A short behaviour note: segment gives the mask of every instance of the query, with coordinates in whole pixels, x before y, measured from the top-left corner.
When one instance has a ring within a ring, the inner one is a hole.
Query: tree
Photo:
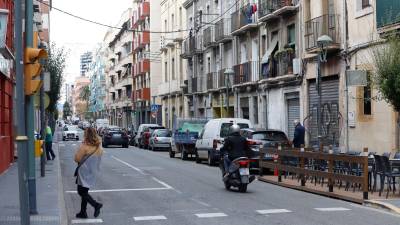
[[[400,120],[399,116],[400,108],[400,46],[400,38],[396,35],[392,35],[394,36],[389,36],[386,43],[377,47],[373,51],[373,57],[375,69],[374,83],[379,91],[387,102],[392,105],[397,114],[396,139],[396,147],[399,148],[399,130]]]
[[[90,89],[89,86],[84,86],[81,90],[81,91],[79,96],[80,100],[84,101],[86,103],[86,107],[85,112],[86,112],[86,116],[88,116],[89,106],[90,93]]]
[[[48,50],[48,59],[46,60],[45,69],[47,71],[50,73],[50,90],[51,91],[47,92],[50,99],[50,103],[47,109],[47,113],[51,123],[54,124],[54,120],[58,114],[57,111],[57,103],[61,96],[60,94],[63,81],[63,74],[66,64],[66,60],[67,54],[64,48],[59,48],[53,43]]]
[[[72,111],[69,103],[66,101],[63,106],[63,119],[67,119],[67,117],[72,115]]]

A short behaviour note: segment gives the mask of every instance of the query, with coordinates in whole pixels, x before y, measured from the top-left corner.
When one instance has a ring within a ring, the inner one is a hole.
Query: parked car
[[[240,125],[240,128],[252,128],[252,125],[250,121],[246,119],[236,118],[222,118],[220,119],[213,119],[208,121],[204,127],[196,143],[196,148],[197,152],[196,157],[196,162],[199,163],[204,159],[206,159],[209,165],[215,165],[220,159],[220,149],[223,145],[224,138],[226,138],[229,134],[230,127],[234,124]]]
[[[174,158],[176,154],[180,154],[182,160],[186,160],[190,156],[196,156],[196,150],[195,145],[200,133],[204,127],[208,120],[202,118],[202,119],[193,118],[191,119],[177,119],[177,129],[173,132],[173,136],[171,139],[171,148],[169,152],[169,157]]]
[[[150,139],[150,138],[155,130],[161,129],[165,129],[165,127],[159,126],[151,126],[153,127],[148,127],[144,129],[140,144],[141,147],[145,149],[149,149]]]
[[[96,119],[95,126],[98,131],[100,128],[105,128],[109,126],[109,120],[107,119]]]
[[[273,147],[277,145],[282,145],[283,147],[287,146],[288,147],[290,146],[290,142],[286,134],[282,131],[278,130],[254,129],[247,128],[245,129],[241,129],[241,135],[247,139],[249,144],[252,151],[252,158],[257,160],[251,163],[250,168],[253,169],[259,169],[258,161],[259,163],[260,154],[259,152],[261,147]],[[267,153],[264,157],[265,160],[273,160],[273,156]]]
[[[166,129],[156,129],[151,135],[150,139],[149,140],[149,148],[154,151],[154,150],[161,149],[169,150],[171,147],[171,140],[172,134],[170,130]]]
[[[86,129],[90,127],[91,125],[88,121],[84,121],[82,124],[82,129]]]
[[[63,132],[63,141],[70,140],[74,140],[78,141],[79,139],[78,130],[79,129],[75,126],[66,125],[65,127],[64,125]]]
[[[106,148],[110,145],[120,145],[124,148],[128,148],[129,146],[129,138],[126,131],[125,131],[121,128],[113,126],[111,126],[109,127],[104,129],[104,132],[102,138],[102,145],[105,149]]]
[[[142,141],[142,137],[145,129],[149,127],[157,127],[164,128],[159,125],[155,124],[141,124],[138,128],[136,135],[133,136],[133,145],[138,147],[142,147],[141,145]]]

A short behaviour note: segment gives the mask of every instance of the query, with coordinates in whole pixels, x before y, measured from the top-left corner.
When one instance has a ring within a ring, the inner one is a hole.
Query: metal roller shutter
[[[336,76],[332,76],[334,77],[324,78],[321,83],[321,96],[322,108],[321,113],[322,119],[321,123],[322,125],[321,132],[322,130],[323,141],[324,145],[331,145],[338,146],[340,133],[339,122],[339,78]],[[310,133],[310,145],[317,145],[318,141],[317,111],[318,103],[318,94],[316,88],[316,84],[315,80],[311,80],[309,84],[308,92],[309,98],[309,114],[306,122],[308,130]]]
[[[300,104],[299,99],[297,94],[297,98],[293,98],[287,99],[287,114],[288,122],[287,120],[288,128],[288,134],[287,134],[290,140],[293,140],[295,127],[293,121],[296,120],[300,120]]]

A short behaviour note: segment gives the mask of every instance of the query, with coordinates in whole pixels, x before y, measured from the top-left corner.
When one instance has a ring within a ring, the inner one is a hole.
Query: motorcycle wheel
[[[241,184],[239,187],[239,192],[244,193],[247,191],[247,184]]]
[[[226,190],[230,190],[231,186],[231,185],[227,183],[229,182],[224,182],[225,188]]]

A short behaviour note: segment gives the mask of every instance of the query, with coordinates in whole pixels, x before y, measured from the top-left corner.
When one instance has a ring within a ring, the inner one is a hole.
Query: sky
[[[72,83],[76,77],[80,75],[80,55],[87,51],[93,51],[97,43],[101,43],[108,28],[86,22],[62,13],[54,9],[50,12],[50,41],[56,44],[57,47],[63,47],[69,51],[66,68],[64,75],[65,82]],[[57,8],[75,15],[98,22],[111,25],[115,25],[117,24],[122,13],[127,9],[132,6],[132,0],[115,0],[111,1],[103,0],[53,0],[53,7]]]

